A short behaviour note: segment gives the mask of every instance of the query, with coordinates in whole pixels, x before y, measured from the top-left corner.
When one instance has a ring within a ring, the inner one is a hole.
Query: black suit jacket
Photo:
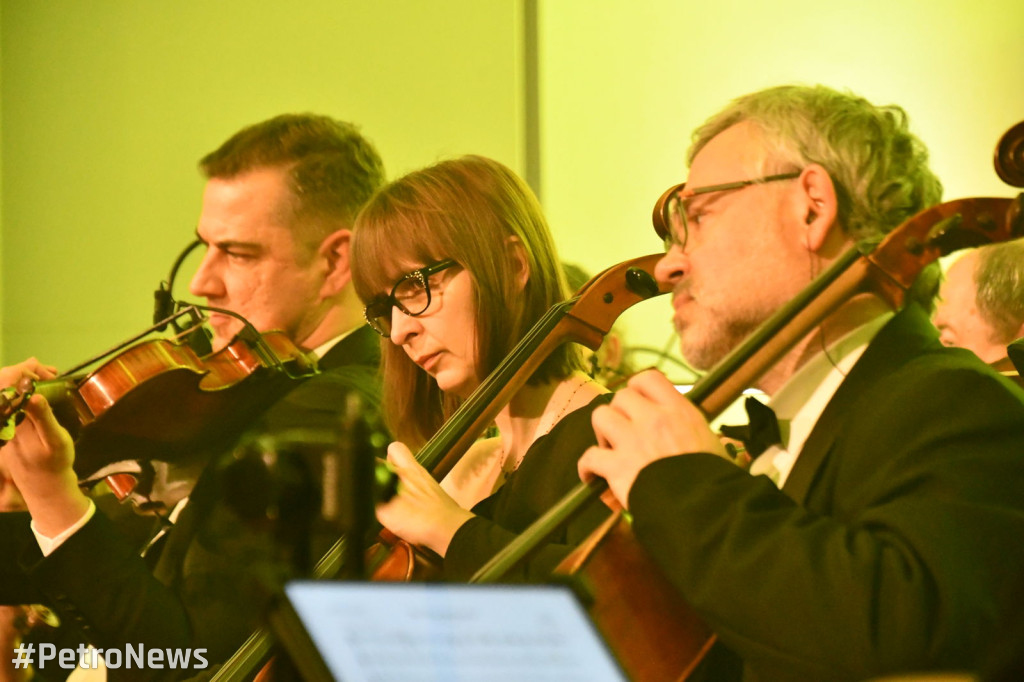
[[[291,567],[269,534],[243,521],[222,500],[218,464],[212,461],[200,478],[187,505],[171,530],[153,572],[100,512],[48,557],[42,558],[24,514],[0,514],[0,603],[48,603],[64,620],[77,626],[88,642],[99,648],[144,644],[148,648],[206,648],[205,656],[211,665],[228,657],[261,622],[271,589],[290,574]],[[319,363],[323,372],[299,384],[255,421],[254,432],[271,435],[294,429],[340,429],[340,413],[352,391],[360,395],[369,411],[379,407],[377,372],[380,341],[368,327],[361,327],[330,350]],[[187,676],[187,671],[122,669],[109,671],[109,679],[171,679]]]
[[[746,665],[747,680],[862,680],[872,676],[910,670],[975,668],[995,625],[1007,580],[1024,572],[1024,395],[966,351],[943,348],[923,312],[913,306],[894,317],[878,334],[827,405],[781,492],[764,477],[753,477],[720,458],[701,453],[658,460],[641,471],[629,495],[636,536],[689,601]],[[729,679],[727,654],[713,658],[707,679]]]

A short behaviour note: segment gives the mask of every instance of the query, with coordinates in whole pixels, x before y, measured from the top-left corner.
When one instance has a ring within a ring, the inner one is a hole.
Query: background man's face
[[[979,310],[976,301],[976,286],[974,278],[977,265],[977,253],[969,253],[956,261],[949,269],[940,290],[939,298],[933,320],[940,333],[940,340],[945,345],[965,348],[973,352],[986,362],[991,363],[1006,357],[1006,342],[998,339],[998,335]]]

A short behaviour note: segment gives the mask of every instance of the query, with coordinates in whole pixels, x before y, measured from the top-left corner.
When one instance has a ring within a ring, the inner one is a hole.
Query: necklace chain
[[[583,378],[564,402],[558,414],[538,433],[534,436],[534,442],[540,438],[548,434],[561,420],[566,415],[576,396],[579,392],[590,380],[586,378]],[[522,458],[518,459],[511,468],[507,468],[507,461],[512,452],[505,452],[505,446],[503,442],[502,447],[502,471],[503,477],[507,479],[513,473],[517,470],[522,462]]]

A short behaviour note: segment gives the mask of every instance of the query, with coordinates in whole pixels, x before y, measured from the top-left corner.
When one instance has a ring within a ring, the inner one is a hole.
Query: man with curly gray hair
[[[634,533],[675,586],[718,635],[718,644],[703,664],[704,680],[855,680],[916,670],[969,669],[977,665],[1004,606],[1001,595],[1008,579],[1024,574],[1024,473],[1018,461],[1024,440],[1024,394],[973,356],[941,345],[918,296],[896,313],[874,295],[860,294],[844,302],[758,380],[779,420],[747,471],[733,463],[700,412],[657,371],[642,372],[592,417],[599,444],[580,459],[581,476],[607,479],[612,498],[632,513]],[[784,86],[741,97],[697,130],[690,153],[689,183],[673,195],[666,254],[655,268],[659,282],[673,288],[674,319],[684,357],[699,368],[710,368],[859,241],[876,240],[939,199],[941,185],[927,165],[927,153],[898,107],[878,107],[854,95],[822,87]]]

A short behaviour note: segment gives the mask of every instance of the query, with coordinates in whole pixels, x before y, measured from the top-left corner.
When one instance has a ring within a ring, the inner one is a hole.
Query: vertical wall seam
[[[541,185],[540,117],[539,104],[539,67],[538,0],[523,0],[524,17],[523,46],[524,90],[523,97],[524,115],[525,179],[538,198],[542,200]]]

